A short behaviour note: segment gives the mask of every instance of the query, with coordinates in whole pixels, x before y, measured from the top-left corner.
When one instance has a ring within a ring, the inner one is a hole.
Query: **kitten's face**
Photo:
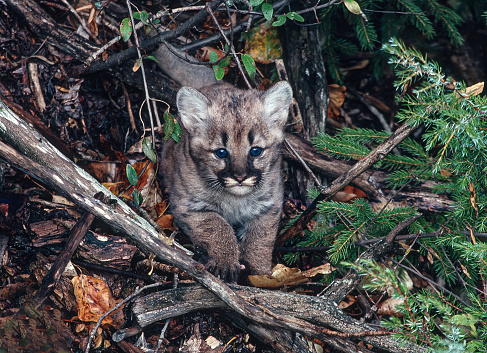
[[[193,89],[183,88],[178,95],[178,106],[182,122],[189,134],[190,154],[201,174],[211,189],[241,196],[251,193],[262,185],[266,178],[273,178],[269,174],[279,160],[280,146],[283,140],[283,128],[286,121],[292,91],[287,83],[280,83],[264,93],[257,91],[241,91],[227,85],[217,85],[209,87],[203,94]]]
[[[224,190],[235,195],[245,195],[250,193],[261,185],[279,159],[280,140],[272,136],[265,125],[248,119],[248,124],[234,124],[230,123],[226,125],[214,124],[208,132],[206,143],[202,145],[198,143],[200,139],[193,141],[191,151],[200,151],[195,153],[199,161],[198,166],[211,187]]]

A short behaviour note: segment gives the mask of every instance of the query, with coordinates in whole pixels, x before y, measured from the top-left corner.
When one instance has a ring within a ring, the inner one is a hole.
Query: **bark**
[[[319,26],[299,26],[293,23],[289,23],[280,30],[281,42],[283,46],[284,59],[288,80],[293,88],[294,97],[297,102],[302,120],[303,130],[300,135],[307,141],[318,134],[325,132],[328,101],[328,93],[325,68],[321,51]],[[313,181],[303,169],[292,166],[289,171],[293,192],[297,194],[295,198],[305,200],[308,189],[313,186]]]
[[[282,315],[290,315],[342,332],[361,332],[367,330],[374,330],[373,327],[352,319],[341,311],[336,304],[319,297],[303,296],[295,294],[242,286],[232,285],[232,290],[247,301],[251,302]],[[137,299],[132,308],[132,312],[137,325],[144,327],[158,321],[200,310],[227,310],[228,308],[223,302],[201,286],[191,286],[152,293]],[[342,337],[329,336],[324,339],[326,343],[344,352],[368,352],[368,350],[359,347],[356,343],[349,341]],[[368,336],[360,339],[379,348],[389,351],[397,349],[396,342],[389,336]],[[398,349],[397,352],[411,352],[411,346]],[[232,320],[238,319],[235,315],[231,315]],[[259,330],[265,329],[260,326]]]
[[[281,42],[283,46],[284,60],[289,80],[300,109],[304,127],[303,136],[307,141],[319,133],[324,133],[326,121],[328,101],[328,93],[325,67],[321,53],[319,26],[300,26],[293,24],[287,24],[281,33]]]

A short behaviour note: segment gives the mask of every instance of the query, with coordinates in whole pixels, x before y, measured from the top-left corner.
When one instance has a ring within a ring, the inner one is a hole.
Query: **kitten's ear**
[[[282,130],[287,120],[290,106],[292,99],[292,89],[288,82],[282,80],[267,90],[263,95],[264,111],[264,121],[272,128],[276,128]]]
[[[195,89],[190,87],[182,87],[178,92],[176,101],[180,118],[183,125],[187,131],[191,133],[197,130],[201,130],[206,128],[209,119],[207,110],[209,103],[208,99],[201,93]]]

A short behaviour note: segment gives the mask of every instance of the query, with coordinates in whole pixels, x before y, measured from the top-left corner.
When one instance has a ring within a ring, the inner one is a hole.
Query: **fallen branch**
[[[70,236],[69,236],[63,249],[54,262],[49,271],[43,279],[41,287],[32,300],[33,306],[37,309],[41,306],[48,297],[53,292],[61,277],[61,276],[70,260],[89,229],[95,217],[91,213],[85,212],[85,213],[71,230]]]
[[[337,336],[324,338],[326,343],[334,347],[346,345],[345,351],[357,351],[357,345],[343,338],[349,337],[361,337],[366,342],[387,351],[407,352],[404,350],[397,350],[397,344],[390,336],[361,336],[365,333],[375,332],[381,334],[373,327],[365,323],[352,319],[340,310],[333,302],[329,302],[320,297],[305,296],[277,291],[272,291],[243,286],[231,285],[231,289],[245,300],[251,303],[257,303],[261,307],[281,315],[292,316],[309,321],[321,326],[325,326],[341,332],[348,332]],[[158,321],[200,310],[228,310],[227,306],[216,296],[201,286],[196,285],[152,293],[137,299],[131,308],[136,324],[142,328]],[[134,332],[132,327],[120,331]],[[383,332],[388,335],[390,332]]]

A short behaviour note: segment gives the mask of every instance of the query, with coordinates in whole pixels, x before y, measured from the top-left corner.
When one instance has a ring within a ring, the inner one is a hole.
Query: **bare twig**
[[[219,24],[212,10],[209,5],[208,3],[207,5],[207,10],[210,15],[212,18],[220,33],[229,47],[231,53],[234,58],[241,73],[249,89],[253,87],[251,85],[247,78],[246,74],[238,57],[235,51],[233,44],[227,37],[223,30]],[[230,32],[233,37],[233,27]]]
[[[125,84],[124,85],[122,81],[121,85],[124,95],[126,103],[127,110],[129,117],[130,122],[132,130],[135,131],[136,131],[136,127],[134,115],[133,115],[131,103],[128,91],[127,90]]]
[[[172,31],[164,32],[150,38],[142,43],[138,47],[138,51],[149,51],[153,49],[158,45],[166,41],[174,39],[186,32],[190,29],[204,21],[207,17],[207,10],[205,9],[201,10],[185,22],[173,30]],[[111,56],[104,61],[97,61],[83,71],[84,74],[90,74],[95,72],[102,71],[119,64],[122,60],[126,60],[135,57],[137,54],[137,49],[133,47]],[[221,0],[214,0],[206,4],[214,11],[220,4]]]
[[[101,43],[91,31],[87,26],[85,21],[79,14],[77,10],[72,7],[70,3],[66,0],[62,0],[64,4],[68,7],[69,11],[76,17],[83,29],[97,44],[101,44]]]
[[[143,60],[141,55],[139,42],[137,32],[136,30],[133,31],[136,47],[137,53],[139,60],[140,67],[142,74],[144,90],[147,104],[147,109],[149,114],[149,118],[151,126],[152,142],[152,147],[155,152],[156,149],[156,142],[154,125],[154,121],[152,113],[151,105],[149,104],[150,100],[150,96],[147,83]],[[132,25],[135,23],[131,6],[130,0],[126,0],[127,5],[129,12]]]
[[[44,112],[46,108],[46,104],[44,98],[41,87],[38,74],[38,67],[37,63],[33,62],[29,62],[27,65],[28,67],[29,77],[32,84],[32,88],[34,92],[39,110],[40,112]]]
[[[284,140],[286,148],[290,149],[289,150],[299,161],[308,174],[311,176],[317,186],[321,191],[322,187],[321,183],[318,179],[313,172],[308,166],[291,144],[289,142],[287,139]]]

